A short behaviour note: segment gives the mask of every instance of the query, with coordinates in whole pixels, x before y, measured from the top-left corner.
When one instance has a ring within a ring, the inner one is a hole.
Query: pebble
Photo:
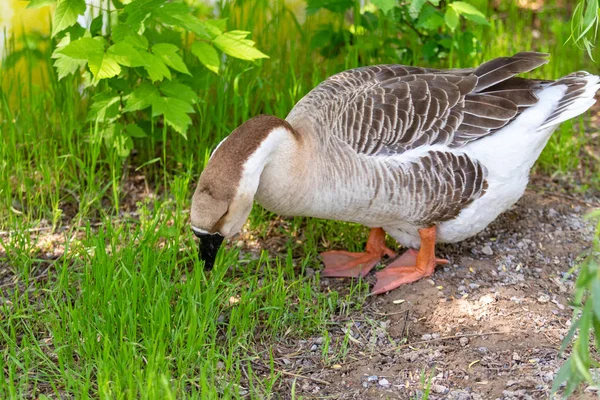
[[[441,338],[439,333],[435,333],[429,334],[430,333],[422,335],[421,339],[424,341],[428,341]]]
[[[318,349],[318,345],[314,344],[313,344],[310,349],[310,351],[316,351]]]
[[[469,339],[466,337],[461,337],[459,340],[461,346],[464,347],[469,343]]]
[[[390,386],[390,382],[385,378],[381,378],[383,379],[379,380],[378,384],[381,386],[385,387],[389,387]]]
[[[369,376],[367,379],[368,382],[378,381],[379,377],[376,375],[372,375],[374,376]]]
[[[494,254],[493,251],[489,245],[485,245],[481,250],[482,253],[488,256],[492,256]]]
[[[541,303],[546,303],[550,301],[550,296],[546,294],[543,294],[539,296],[537,300]]]
[[[448,393],[449,390],[448,387],[438,384],[434,384],[431,386],[431,390],[435,393],[440,394],[444,394]]]
[[[469,400],[473,399],[473,397],[470,393],[465,390],[460,389],[458,390],[454,390],[450,392],[446,398],[450,400]]]

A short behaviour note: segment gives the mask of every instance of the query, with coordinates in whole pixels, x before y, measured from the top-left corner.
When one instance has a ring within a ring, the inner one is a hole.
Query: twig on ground
[[[327,381],[321,380],[321,379],[303,375],[298,374],[275,368],[273,368],[274,372],[280,373],[284,375],[290,376],[301,379],[314,381],[325,385],[331,385],[331,383]],[[272,369],[268,367],[256,361],[250,361],[254,364],[265,369],[271,370]]]

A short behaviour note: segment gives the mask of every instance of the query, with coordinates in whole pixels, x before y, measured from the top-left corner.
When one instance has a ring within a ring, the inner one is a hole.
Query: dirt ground
[[[438,267],[431,278],[401,287],[385,295],[368,297],[360,311],[351,312],[349,317],[331,322],[329,351],[324,350],[325,338],[315,337],[278,343],[274,367],[283,374],[277,388],[277,398],[291,398],[292,391],[303,398],[352,399],[418,399],[423,397],[424,381],[430,378],[430,399],[468,400],[507,399],[548,399],[554,376],[565,358],[558,356],[558,350],[571,322],[572,308],[568,305],[575,278],[564,276],[591,242],[594,227],[583,218],[587,212],[600,206],[600,193],[581,195],[568,183],[538,175],[533,177],[525,196],[510,210],[503,214],[482,233],[462,243],[438,246],[437,255],[449,259],[450,265]],[[62,234],[45,235],[38,243],[47,261],[55,260],[64,251]],[[321,291],[348,292],[349,280],[321,278]],[[586,388],[573,399],[599,398],[593,388]],[[0,271],[0,288],[14,285],[10,274]],[[336,355],[344,348],[347,352],[344,360],[327,361],[323,354]],[[143,188],[133,185],[131,191],[136,198],[145,196]],[[366,279],[373,285],[375,278],[371,273]],[[340,300],[339,307],[354,307]],[[41,270],[38,275],[44,279],[47,271]],[[265,359],[262,366],[269,365],[269,359]]]
[[[385,295],[369,297],[361,310],[328,331],[333,354],[341,346],[348,332],[346,361],[328,365],[323,364],[323,337],[317,337],[281,346],[278,368],[286,373],[279,393],[287,399],[295,379],[295,394],[315,398],[356,399],[410,399],[423,397],[422,375],[431,375],[430,399],[548,399],[553,379],[564,358],[558,356],[558,350],[571,322],[572,309],[569,305],[569,296],[574,283],[574,277],[563,279],[578,257],[591,243],[594,227],[582,219],[586,212],[600,204],[600,196],[572,194],[569,189],[547,178],[536,177],[521,200],[476,237],[459,244],[438,246],[438,255],[449,259],[451,264],[437,269],[431,278],[401,287]],[[342,290],[349,283],[341,279],[321,279],[322,290]],[[597,398],[592,388],[588,388],[575,398]],[[374,284],[372,273],[367,279]]]

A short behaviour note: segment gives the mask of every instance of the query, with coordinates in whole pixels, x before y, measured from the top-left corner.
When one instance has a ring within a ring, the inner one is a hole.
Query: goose
[[[358,223],[370,228],[365,251],[357,253],[337,250],[320,253],[324,266],[322,277],[363,277],[385,256],[396,258],[396,253],[385,245],[385,233],[409,249],[377,274],[372,294],[380,294],[431,275],[437,264],[448,264],[447,260],[436,257],[434,244],[458,242],[477,234],[522,197],[528,182],[530,170],[558,125],[585,112],[595,103],[594,96],[600,87],[600,77],[581,71],[553,80],[524,79],[516,76],[547,64],[549,54],[522,51],[512,56],[493,59],[475,68],[442,70],[400,65],[379,65],[356,68],[333,75],[318,85],[296,104],[285,119],[263,115],[249,119],[218,144],[200,176],[192,199],[191,222],[193,232],[200,238],[199,257],[205,260],[205,268],[212,268],[218,250],[224,238],[230,238],[240,232],[255,201],[268,210],[285,216],[304,216]]]

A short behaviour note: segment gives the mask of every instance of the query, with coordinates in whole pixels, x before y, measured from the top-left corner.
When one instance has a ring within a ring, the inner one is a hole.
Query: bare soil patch
[[[459,244],[438,246],[438,255],[450,259],[451,265],[438,268],[431,278],[401,287],[385,295],[368,297],[360,311],[353,312],[348,319],[336,321],[328,331],[331,341],[329,352],[323,349],[324,338],[317,337],[280,345],[277,368],[284,372],[280,393],[287,399],[294,384],[296,393],[310,398],[363,399],[399,399],[420,398],[423,393],[423,376],[431,376],[431,399],[548,399],[554,376],[564,359],[557,354],[560,344],[571,323],[572,309],[568,304],[575,277],[567,277],[567,272],[576,264],[578,256],[589,247],[593,236],[593,226],[584,220],[584,215],[600,203],[598,193],[583,195],[570,192],[570,186],[537,176],[521,200],[476,237]],[[321,279],[322,289],[343,291],[349,281],[341,279]],[[327,354],[337,354],[342,347],[347,349],[346,359],[328,360]],[[582,392],[577,398],[594,398],[591,392]],[[374,275],[366,278],[374,284]]]

